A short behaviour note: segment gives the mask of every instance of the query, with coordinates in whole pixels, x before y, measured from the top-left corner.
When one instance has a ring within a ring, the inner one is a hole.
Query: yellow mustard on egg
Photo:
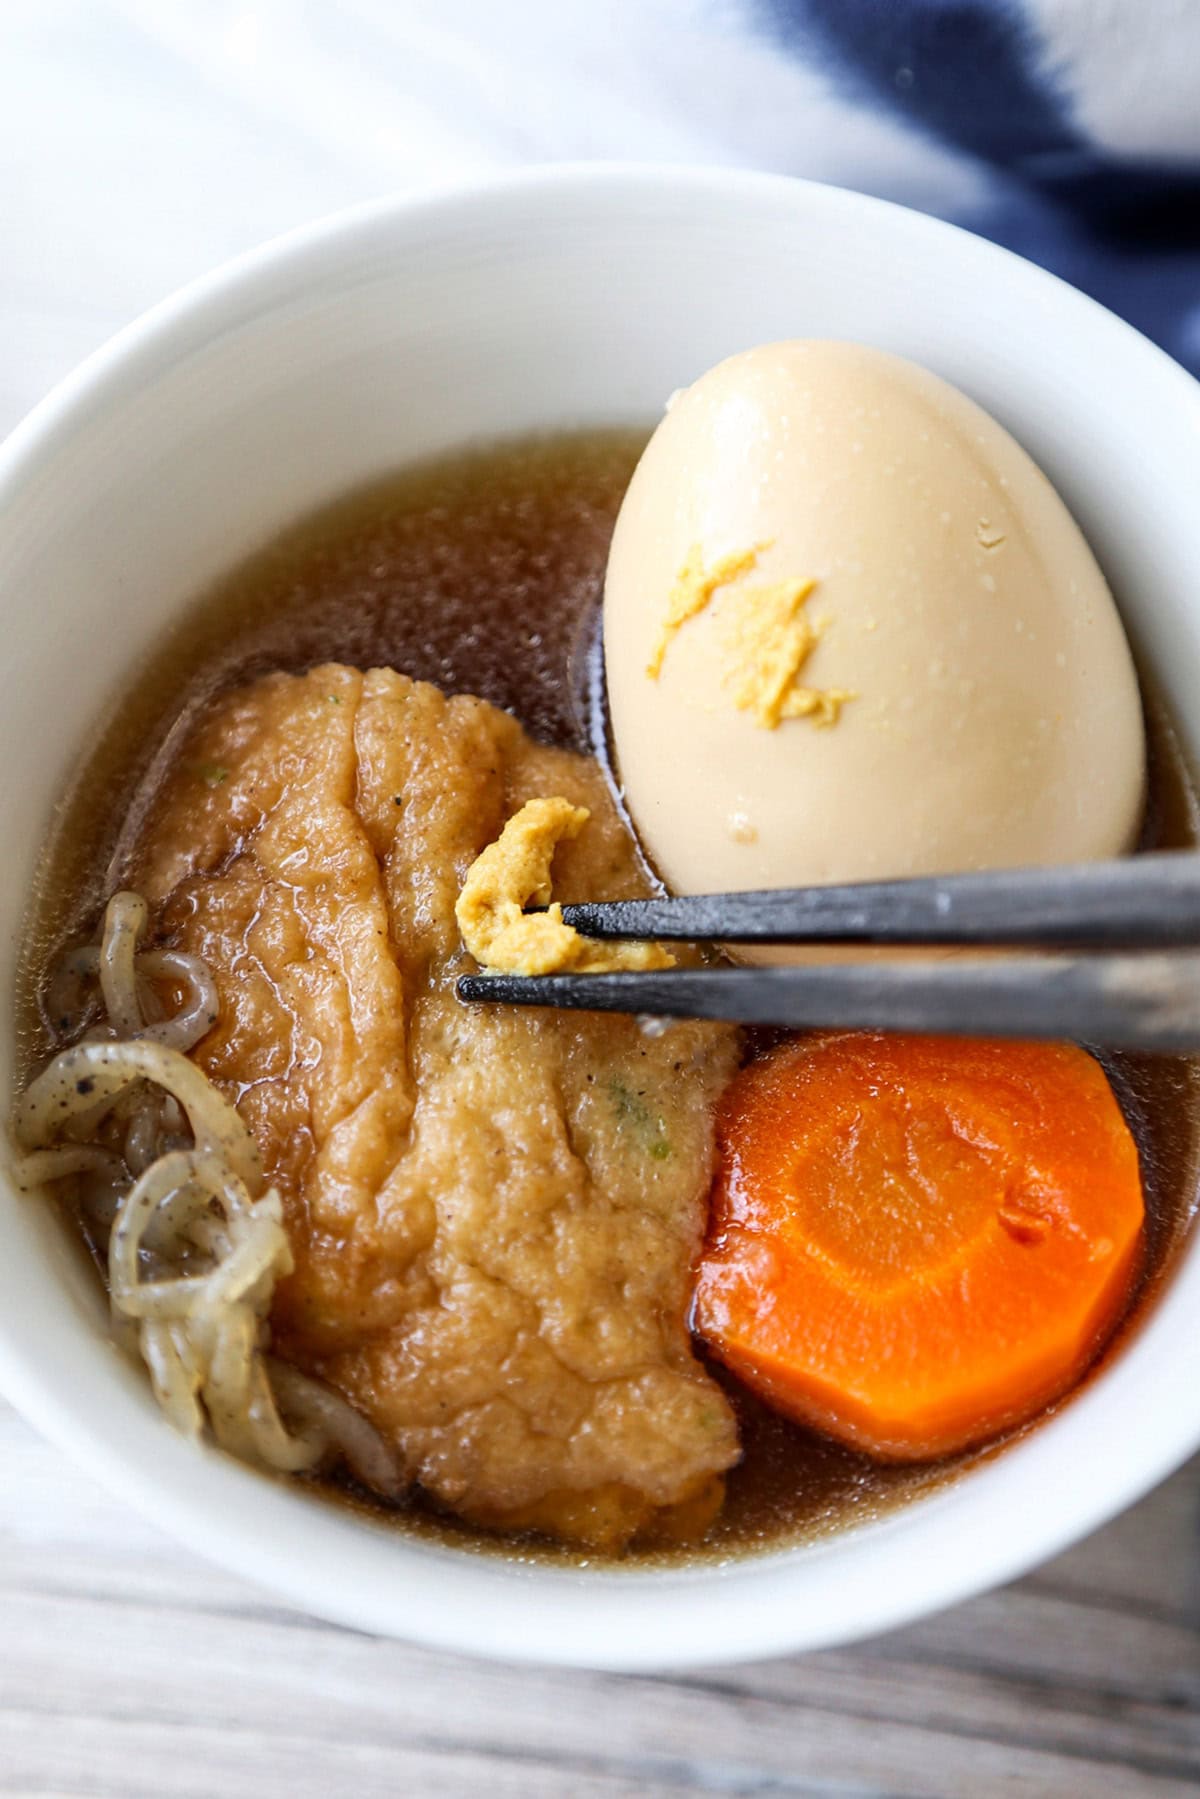
[[[470,868],[456,906],[456,917],[464,944],[480,966],[493,971],[532,975],[565,972],[662,969],[672,966],[675,958],[655,944],[602,943],[586,937],[564,922],[560,905],[551,903],[551,864],[558,842],[575,838],[589,819],[589,811],[560,797],[530,800],[506,824],[499,838],[480,854]],[[525,913],[528,904],[548,907],[544,912]]]
[[[797,678],[820,638],[820,628],[807,617],[804,606],[816,586],[815,580],[798,578],[746,588],[739,593],[724,636],[731,663],[727,680],[736,706],[753,713],[756,722],[765,729],[774,729],[785,719],[808,718],[821,727],[837,724],[843,704],[855,696],[849,690],[812,688],[801,684]]]
[[[855,696],[849,689],[817,689],[800,683],[798,677],[820,638],[820,627],[809,620],[804,606],[817,585],[815,579],[798,577],[736,589],[724,616],[723,642],[729,662],[726,683],[736,706],[752,713],[759,726],[774,731],[783,720],[805,718],[822,727],[837,724],[843,705]],[[690,549],[669,596],[667,613],[646,671],[649,677],[657,680],[669,645],[683,624],[706,609],[717,591],[755,568],[766,543],[727,555],[706,567],[700,544]]]
[[[702,547],[696,543],[690,549],[669,596],[667,610],[658,639],[647,667],[647,675],[657,680],[670,643],[683,624],[706,608],[718,587],[729,583],[755,567],[759,552],[769,546],[764,544],[727,555],[705,568]]]

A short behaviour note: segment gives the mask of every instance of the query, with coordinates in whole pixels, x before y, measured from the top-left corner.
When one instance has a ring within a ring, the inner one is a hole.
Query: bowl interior
[[[1105,567],[1141,656],[1158,681],[1193,752],[1200,741],[1200,608],[1195,593],[1194,461],[1200,389],[1146,341],[1068,288],[989,245],[913,214],[836,190],[747,176],[590,170],[533,175],[465,195],[368,210],[297,235],[219,274],[134,326],[46,403],[0,453],[0,588],[7,602],[0,733],[0,829],[9,871],[0,900],[0,987],[11,993],[23,915],[56,796],[149,646],[206,584],[296,516],[371,476],[461,442],[545,428],[654,420],[667,394],[725,355],[760,341],[797,335],[857,337],[926,362],[1002,419],[1059,486]],[[1200,1301],[1200,1257],[1186,1254],[1151,1316],[1104,1377],[1025,1442],[905,1513],[810,1547],[720,1568],[624,1573],[528,1566],[412,1542],[175,1440],[138,1375],[108,1344],[102,1300],[45,1210],[0,1190],[0,1382],[36,1423],[85,1459],[124,1495],[201,1549],[334,1619],[481,1653],[627,1668],[731,1658],[838,1641],[901,1621],[1021,1570],[1134,1498],[1200,1442],[1195,1310]],[[0,1079],[11,1080],[12,1046],[0,1032]]]

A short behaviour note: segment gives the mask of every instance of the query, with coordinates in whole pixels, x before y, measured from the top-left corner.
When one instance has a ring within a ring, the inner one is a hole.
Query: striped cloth
[[[1200,372],[1200,0],[758,0],[755,26],[772,37],[781,53],[820,68],[842,96],[850,131],[858,114],[879,112],[953,161],[967,159],[980,178],[979,190],[965,201],[927,196],[935,209],[1047,266],[1130,320],[1195,372]]]

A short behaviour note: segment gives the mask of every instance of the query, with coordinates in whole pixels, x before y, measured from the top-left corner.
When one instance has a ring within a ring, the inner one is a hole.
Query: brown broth
[[[48,1049],[35,1000],[52,949],[92,926],[128,833],[135,825],[174,726],[216,691],[277,667],[298,672],[324,660],[388,666],[509,708],[542,740],[606,755],[595,685],[595,625],[609,535],[645,433],[609,431],[513,443],[435,461],[361,490],[293,528],[204,597],[139,671],[116,719],[88,759],[50,844],[26,943],[18,1013],[27,1070]],[[778,1417],[718,1368],[738,1412],[745,1455],[730,1477],[724,1515],[698,1554],[727,1556],[813,1537],[855,1519],[872,1517],[954,1476],[997,1448],[929,1467],[886,1467]],[[1139,1145],[1147,1193],[1147,1250],[1141,1288],[1115,1343],[1136,1329],[1192,1218],[1200,1160],[1200,1073],[1187,1059],[1116,1055],[1105,1062]],[[1150,790],[1142,847],[1177,847],[1200,840],[1198,793],[1168,718],[1149,702]],[[556,1559],[579,1558],[545,1542],[492,1539],[417,1502],[396,1515],[405,1527],[460,1545]],[[380,1510],[362,1495],[336,1488],[345,1502]],[[663,1559],[664,1551],[633,1551],[634,1559]]]

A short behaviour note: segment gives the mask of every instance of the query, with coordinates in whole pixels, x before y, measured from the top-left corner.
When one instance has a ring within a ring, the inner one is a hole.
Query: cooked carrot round
[[[695,1298],[694,1327],[724,1362],[777,1409],[882,1458],[919,1460],[946,1455],[1021,1423],[1064,1392],[1084,1372],[1128,1300],[1138,1266],[1144,1211],[1136,1147],[1102,1069],[1076,1046],[842,1033],[790,1043],[746,1068],[727,1091],[721,1118],[722,1161]]]

